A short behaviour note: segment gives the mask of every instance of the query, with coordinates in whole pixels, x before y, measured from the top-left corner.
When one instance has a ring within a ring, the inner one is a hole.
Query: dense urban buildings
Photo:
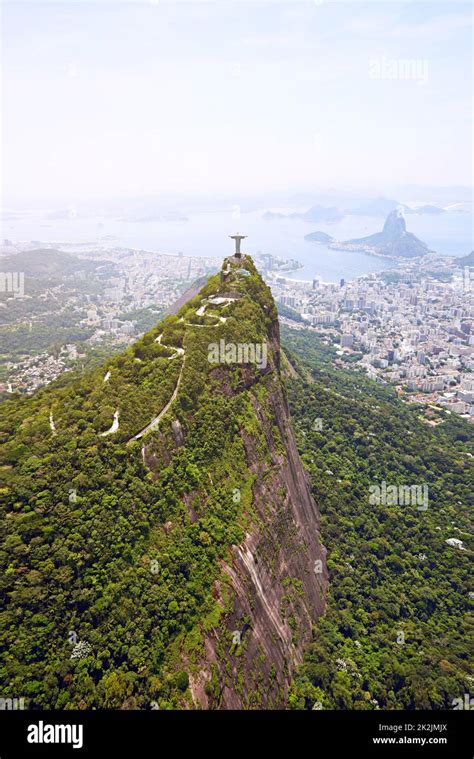
[[[365,276],[348,283],[330,284],[315,280],[311,282],[293,281],[277,275],[272,278],[272,289],[278,302],[298,312],[304,321],[337,348],[336,355],[349,366],[363,369],[376,381],[393,383],[410,399],[443,407],[447,413],[451,412],[465,416],[474,422],[474,382],[473,271],[471,267],[457,267],[449,259],[433,256],[416,263],[405,263],[393,271]]]

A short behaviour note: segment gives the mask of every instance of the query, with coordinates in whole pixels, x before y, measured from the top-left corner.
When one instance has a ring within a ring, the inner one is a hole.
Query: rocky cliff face
[[[256,475],[253,490],[254,521],[248,528],[242,543],[232,546],[231,559],[222,563],[222,569],[229,579],[232,596],[232,611],[226,616],[226,624],[239,642],[223,655],[219,645],[219,636],[214,630],[205,638],[205,655],[198,678],[192,678],[191,689],[195,705],[217,708],[282,708],[291,678],[311,637],[312,624],[323,611],[326,584],[325,553],[320,540],[318,511],[309,491],[307,477],[297,452],[281,382],[278,374],[272,381],[266,408],[254,400],[254,408],[266,440],[268,457],[261,457],[251,436],[242,431],[249,469]],[[277,423],[281,446],[277,448],[272,433],[273,418]],[[211,690],[202,687],[214,676],[219,686]]]
[[[241,367],[242,383],[233,389],[229,379],[229,367],[217,366],[211,373],[219,391],[228,397],[244,393],[250,402],[255,424],[254,430],[241,426],[238,431],[244,445],[245,461],[253,481],[250,513],[242,542],[231,546],[228,557],[221,561],[221,577],[214,582],[215,597],[224,611],[219,628],[213,628],[204,637],[202,654],[190,669],[190,687],[194,705],[201,708],[282,708],[292,676],[311,638],[313,622],[323,613],[327,576],[324,549],[320,541],[318,509],[310,493],[308,479],[296,449],[281,373],[279,326],[275,311],[263,306],[267,312],[265,341],[267,345],[268,364],[262,372],[254,372],[248,367]],[[219,595],[223,583],[226,589],[226,603]]]

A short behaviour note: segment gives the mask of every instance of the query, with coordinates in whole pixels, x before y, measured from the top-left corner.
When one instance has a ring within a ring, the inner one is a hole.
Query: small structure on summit
[[[239,234],[235,234],[228,237],[235,240],[235,258],[240,259],[241,259],[242,255],[240,248],[241,240],[245,239],[248,236]]]
[[[243,255],[240,248],[242,239],[246,239],[247,235],[242,235],[238,233],[234,235],[229,235],[230,239],[235,240],[235,251],[233,255],[225,258],[223,264],[220,274],[221,282],[224,282],[228,275],[236,272],[236,266],[239,266],[238,270],[240,273],[243,271],[242,266],[244,253]],[[245,270],[245,274],[247,275],[250,273]]]

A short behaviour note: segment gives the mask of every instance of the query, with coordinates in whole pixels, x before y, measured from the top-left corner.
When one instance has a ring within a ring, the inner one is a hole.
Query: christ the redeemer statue
[[[246,238],[248,236],[244,235],[237,234],[229,236],[230,238],[235,240],[235,257],[237,258],[241,258],[241,253],[240,246],[241,240]]]

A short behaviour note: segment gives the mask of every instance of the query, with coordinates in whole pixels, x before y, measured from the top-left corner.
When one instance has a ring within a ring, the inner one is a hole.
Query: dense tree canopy
[[[452,701],[472,689],[473,628],[470,571],[472,560],[471,516],[473,492],[472,425],[440,412],[441,425],[434,427],[427,424],[421,406],[411,406],[398,399],[393,389],[376,384],[361,374],[332,368],[331,350],[311,334],[285,331],[284,338],[300,376],[289,381],[290,408],[302,455],[311,476],[314,496],[322,514],[322,538],[328,552],[329,590],[326,615],[315,625],[313,641],[288,699],[292,708],[312,708],[375,709],[452,708]],[[383,481],[392,485],[426,484],[428,491],[428,509],[420,510],[414,505],[371,504],[369,498],[370,487]],[[462,539],[466,551],[446,544],[447,538]]]

